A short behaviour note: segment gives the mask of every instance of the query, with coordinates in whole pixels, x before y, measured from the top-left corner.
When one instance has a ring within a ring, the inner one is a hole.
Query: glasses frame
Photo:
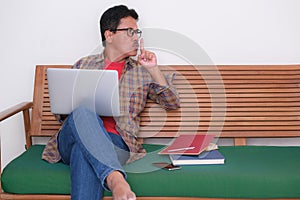
[[[134,30],[133,28],[122,28],[120,29],[113,29],[109,30],[112,32],[123,31],[127,31],[127,35],[130,37],[133,37],[135,33],[138,37],[139,38],[141,38],[142,32],[142,31],[138,29]]]

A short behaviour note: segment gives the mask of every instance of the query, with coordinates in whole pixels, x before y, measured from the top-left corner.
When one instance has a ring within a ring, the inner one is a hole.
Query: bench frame
[[[218,99],[220,93],[226,100],[226,111],[223,106],[216,106],[216,112],[225,112],[224,119],[220,126],[217,122],[217,125],[213,127],[221,128],[222,133],[218,137],[234,139],[234,145],[247,145],[247,138],[275,138],[300,137],[300,91],[300,65],[227,65],[211,66],[187,66],[173,65],[171,66],[160,66],[164,72],[176,71],[179,76],[174,82],[175,87],[177,87],[182,98],[182,105],[179,111],[170,111],[167,116],[166,124],[152,137],[161,138],[172,138],[177,136],[179,132],[178,129],[183,127],[183,131],[195,131],[195,127],[197,133],[206,133],[211,127],[211,123],[214,116],[208,114],[211,110],[212,106],[210,101],[211,93],[215,93]],[[29,148],[32,144],[32,137],[48,137],[57,131],[60,126],[50,111],[46,72],[46,68],[71,68],[71,65],[40,65],[36,67],[34,93],[33,102],[23,102],[4,111],[0,112],[0,122],[7,119],[16,114],[22,112],[23,114],[26,142],[26,147]],[[141,114],[142,118],[141,123],[141,141],[148,137],[149,131],[158,126],[155,122],[151,122],[150,115],[154,114],[158,123],[162,112],[149,101],[144,113]],[[70,199],[70,195],[32,195],[12,194],[4,193],[0,184],[0,199],[53,199],[57,200]],[[190,120],[191,120],[185,112],[191,112],[194,108],[190,106],[195,104],[195,98],[199,105],[195,106],[205,115],[196,120],[199,124],[197,129]],[[167,200],[223,199],[221,198],[155,197],[138,197],[139,200]],[[192,93],[196,93],[196,97],[192,95],[183,86],[186,85],[192,85]],[[265,112],[268,113],[264,116],[258,115]],[[102,198],[106,200],[112,199],[111,197]],[[209,85],[206,88],[202,85]],[[209,90],[212,85],[213,90]],[[186,121],[181,121],[187,117]],[[245,116],[248,111],[249,115]],[[221,75],[221,79],[217,78]],[[177,125],[177,129],[173,128]]]

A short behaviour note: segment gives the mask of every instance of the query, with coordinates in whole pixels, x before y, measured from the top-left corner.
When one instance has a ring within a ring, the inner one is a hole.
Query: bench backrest
[[[181,98],[181,108],[176,110],[169,111],[165,111],[156,104],[149,100],[143,113],[141,113],[141,127],[140,138],[157,137],[175,137],[179,134],[190,133],[211,133],[216,134],[220,137],[235,138],[235,145],[243,145],[246,143],[245,138],[252,137],[300,137],[300,65],[223,65],[213,66],[171,65],[169,66],[159,66],[164,73],[175,72],[176,76],[173,82]],[[50,111],[50,107],[46,71],[47,68],[70,68],[71,65],[45,65],[36,67],[34,94],[31,129],[28,137],[41,136],[50,136],[58,130],[60,125]]]

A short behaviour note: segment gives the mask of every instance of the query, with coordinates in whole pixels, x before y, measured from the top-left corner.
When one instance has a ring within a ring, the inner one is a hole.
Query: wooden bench
[[[231,147],[230,151],[243,152],[243,147],[238,147],[242,145],[247,145],[247,138],[277,138],[300,137],[300,65],[224,65],[212,66],[173,65],[169,66],[160,66],[165,73],[173,72],[177,74],[174,84],[180,95],[182,108],[166,112],[149,100],[145,110],[142,114],[140,139],[145,141],[149,138],[163,139],[172,138],[185,133],[209,133],[216,134],[220,138],[233,138],[235,147]],[[44,65],[36,67],[33,102],[21,103],[0,113],[0,122],[19,112],[23,112],[25,129],[26,144],[28,151],[33,147],[32,137],[47,137],[52,135],[59,129],[60,125],[50,111],[50,107],[46,72],[46,68],[70,68],[70,65]],[[1,186],[1,199],[69,199],[69,195],[40,193],[34,194],[14,194],[3,191]],[[192,199],[219,198],[240,198],[228,196],[224,188],[226,195],[202,196],[179,195],[174,191],[175,196],[171,195],[167,196],[154,195],[141,197],[137,199],[154,199],[158,200],[167,199],[171,200],[180,199],[185,200]],[[178,171],[184,175],[185,171],[205,170],[214,169],[216,174],[221,167],[231,166],[231,155],[239,156],[233,153],[227,153],[225,164],[215,169],[216,166],[188,166]],[[299,189],[290,196],[270,196],[266,191],[266,198],[300,198]],[[6,183],[4,179],[5,168],[2,177],[2,185],[4,190],[14,183]],[[291,158],[287,157],[285,161],[292,161],[300,164],[300,156]],[[300,186],[299,175],[294,178],[292,185]],[[261,147],[254,147],[249,152],[259,151],[263,154],[265,153]],[[260,196],[256,196],[256,191],[252,191],[253,195],[249,194],[246,198],[261,198]],[[164,176],[172,176],[172,174],[162,174],[167,172],[158,172]],[[292,150],[298,151],[300,147],[296,147]],[[257,162],[254,157],[250,162]],[[243,179],[241,175],[237,177],[237,179]],[[25,184],[31,180],[23,180]],[[294,171],[296,176],[300,171]],[[131,185],[134,191],[136,185]],[[104,199],[111,199],[111,197],[104,197]],[[272,177],[268,180],[272,183]],[[241,198],[245,198],[241,193]],[[46,165],[52,164],[42,163]]]

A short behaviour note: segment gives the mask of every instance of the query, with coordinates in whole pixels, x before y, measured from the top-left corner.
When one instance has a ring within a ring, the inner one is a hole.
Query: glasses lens
[[[136,33],[139,39],[141,37],[142,31],[138,29],[137,28]]]
[[[137,33],[137,35],[140,39],[142,32],[142,31],[138,29],[137,30],[131,29],[133,28],[128,28],[127,31],[127,33],[129,37],[133,37],[135,33],[136,35]]]
[[[129,37],[133,37],[135,31],[131,28],[130,27],[127,31],[127,33]]]

